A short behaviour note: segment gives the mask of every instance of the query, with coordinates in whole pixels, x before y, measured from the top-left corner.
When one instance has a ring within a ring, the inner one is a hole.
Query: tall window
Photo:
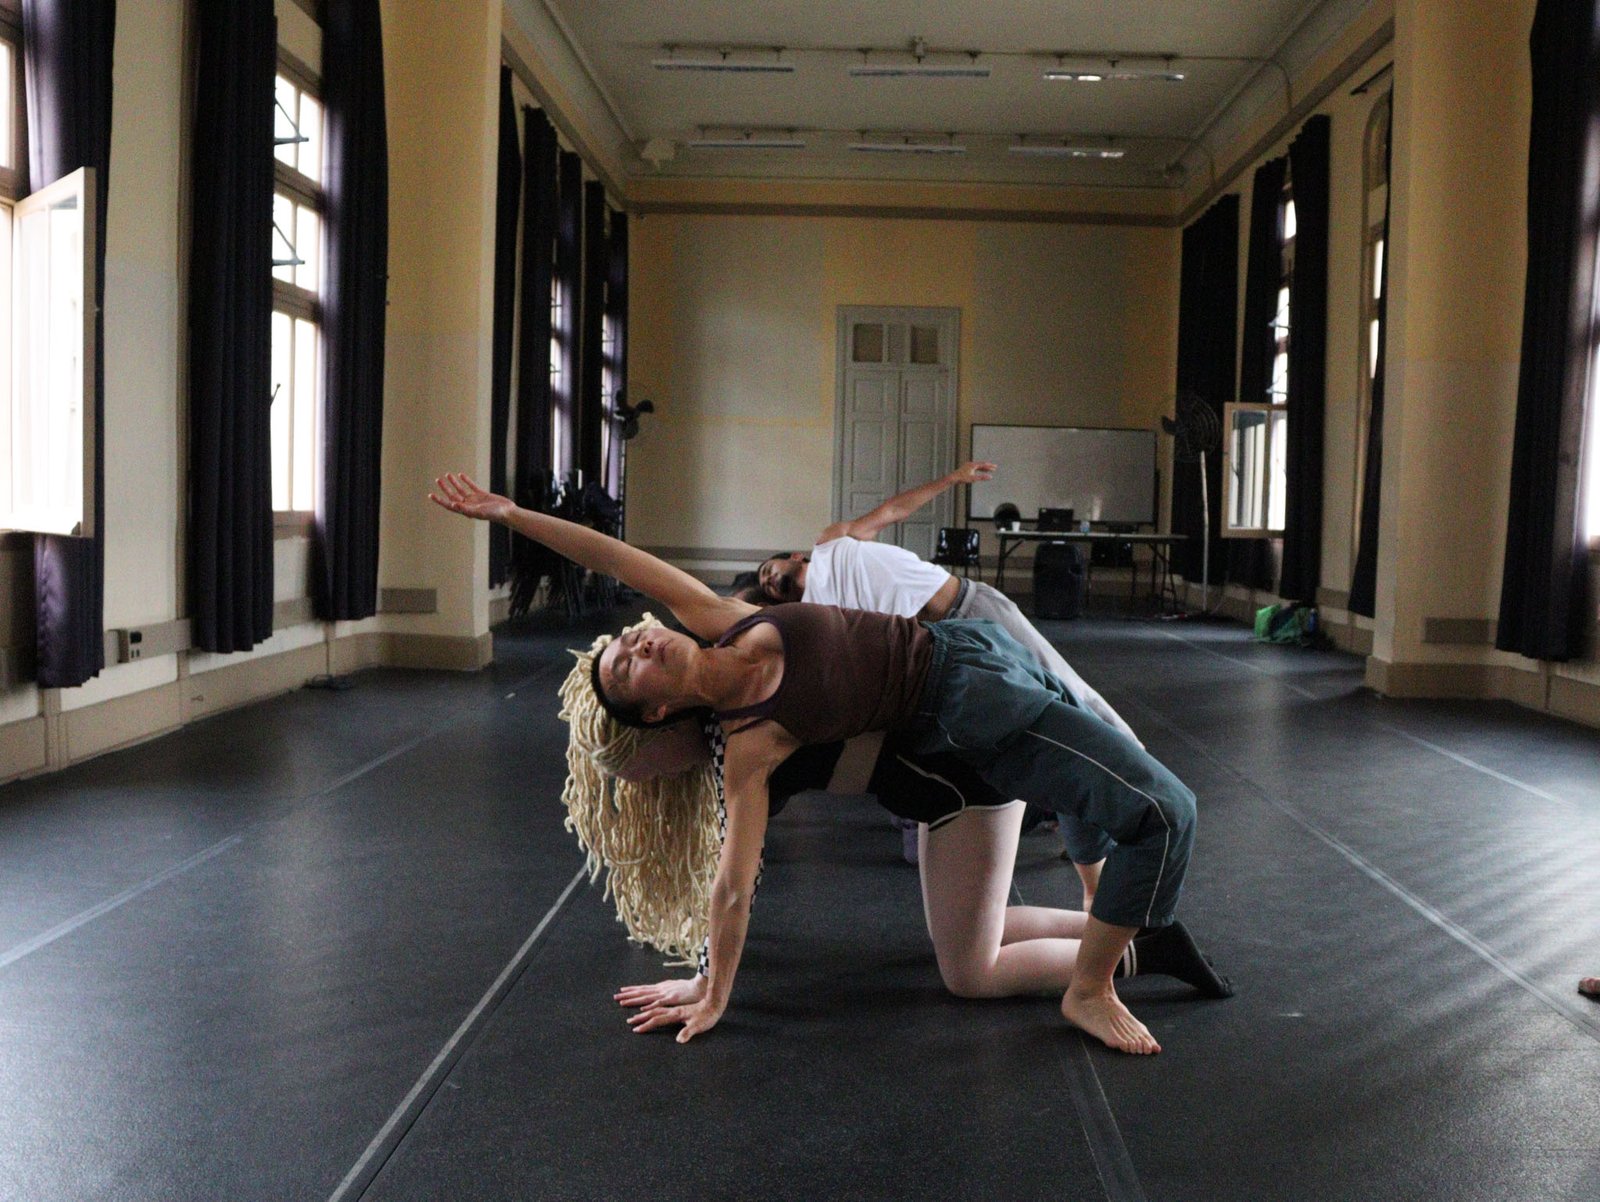
[[[613,283],[608,263],[605,278],[601,335],[601,483],[614,498],[620,498],[621,481],[608,478],[612,460],[613,439],[620,437],[619,427],[612,417],[617,391],[621,387],[622,366],[618,361],[618,323],[611,293]],[[609,237],[595,253],[609,256],[611,245]],[[608,213],[608,219],[616,219],[616,213]]]
[[[1384,265],[1387,239],[1388,187],[1388,148],[1392,93],[1377,101],[1369,117],[1364,141],[1363,164],[1364,189],[1360,327],[1362,333],[1358,371],[1358,404],[1355,449],[1352,530],[1360,530],[1361,524],[1369,430],[1382,330]],[[1352,566],[1358,550],[1356,540],[1352,540]]]
[[[275,183],[272,237],[273,285],[271,410],[273,506],[275,512],[308,514],[315,506],[316,417],[320,384],[323,254],[323,112],[314,79],[306,69],[281,56],[275,92]]]
[[[1275,310],[1271,319],[1272,363],[1265,395],[1225,405],[1224,422],[1228,440],[1228,469],[1225,534],[1229,536],[1282,536],[1287,514],[1287,436],[1290,404],[1289,355],[1297,223],[1291,176],[1287,175],[1278,208],[1279,266]]]
[[[21,15],[18,0],[0,0],[0,529],[71,535],[94,535],[95,242],[98,217],[92,172],[85,167],[30,193],[26,162]]]
[[[551,334],[549,358],[551,413],[551,449],[553,478],[559,482],[572,465],[564,461],[566,432],[572,407],[571,392],[576,383],[568,377],[566,348],[573,337],[570,289],[564,286],[559,264],[551,279]]]
[[[10,206],[25,193],[26,156],[23,135],[25,129],[22,68],[22,42],[20,18],[20,0],[0,0],[0,203],[9,215]]]

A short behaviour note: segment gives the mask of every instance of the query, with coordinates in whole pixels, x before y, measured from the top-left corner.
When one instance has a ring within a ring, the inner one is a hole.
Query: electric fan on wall
[[[1162,429],[1174,438],[1174,462],[1199,464],[1200,508],[1203,528],[1202,543],[1202,613],[1209,613],[1209,555],[1210,533],[1208,488],[1206,466],[1207,455],[1218,452],[1221,444],[1221,425],[1216,410],[1193,390],[1183,390],[1177,395],[1174,418],[1161,417]]]

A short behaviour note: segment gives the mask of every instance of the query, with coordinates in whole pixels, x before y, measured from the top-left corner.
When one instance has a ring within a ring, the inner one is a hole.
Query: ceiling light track
[[[798,69],[793,59],[784,59],[784,47],[745,48],[725,47],[681,47],[674,44],[663,46],[667,57],[654,59],[651,64],[656,70],[745,74],[792,74]]]
[[[1182,55],[1172,52],[1081,50],[1040,51],[930,48],[920,35],[901,48],[833,45],[665,44],[651,64],[656,70],[721,72],[747,74],[794,74],[798,68],[796,54],[848,56],[847,74],[860,78],[929,77],[942,78],[988,78],[992,73],[991,61],[999,59],[1031,60],[1044,64],[1044,78],[1085,83],[1139,81],[1182,82],[1189,78],[1188,63],[1266,63],[1260,56]]]

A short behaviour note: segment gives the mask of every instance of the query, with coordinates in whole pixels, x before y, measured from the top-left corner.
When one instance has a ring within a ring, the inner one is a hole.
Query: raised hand
[[[970,484],[991,479],[997,468],[997,463],[984,461],[968,461],[951,473],[950,480],[953,484]]]
[[[456,473],[448,473],[435,481],[437,491],[428,493],[430,499],[447,510],[471,518],[489,521],[501,521],[516,508],[508,498],[494,494],[480,487],[467,475]]]

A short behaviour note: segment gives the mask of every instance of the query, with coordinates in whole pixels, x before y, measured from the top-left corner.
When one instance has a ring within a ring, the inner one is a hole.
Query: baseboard
[[[294,690],[327,670],[327,644],[318,643],[274,655],[258,657],[245,662],[186,677],[179,682],[183,687],[183,720],[187,722]]]
[[[184,724],[182,690],[184,681],[179,680],[60,714],[56,721],[61,725],[63,753],[67,763],[74,763],[141,742],[179,728]]]
[[[335,675],[347,675],[366,668],[382,666],[387,662],[385,658],[387,636],[376,631],[348,636],[335,640],[331,646],[329,671]]]
[[[47,742],[47,724],[44,717],[40,716],[0,726],[0,769],[0,782],[34,774],[44,769],[48,763]]]
[[[1374,645],[1374,632],[1372,628],[1358,626],[1351,622],[1333,622],[1323,621],[1321,628],[1336,648],[1341,651],[1361,656],[1370,656]]]
[[[1493,664],[1435,663],[1394,663],[1369,656],[1366,671],[1366,684],[1383,695],[1398,698],[1454,698],[1508,701],[1526,708],[1600,729],[1600,685],[1563,676]]]
[[[486,633],[479,636],[448,636],[413,634],[390,634],[386,636],[384,662],[387,666],[420,669],[462,671],[478,671],[493,661],[493,635]]]

